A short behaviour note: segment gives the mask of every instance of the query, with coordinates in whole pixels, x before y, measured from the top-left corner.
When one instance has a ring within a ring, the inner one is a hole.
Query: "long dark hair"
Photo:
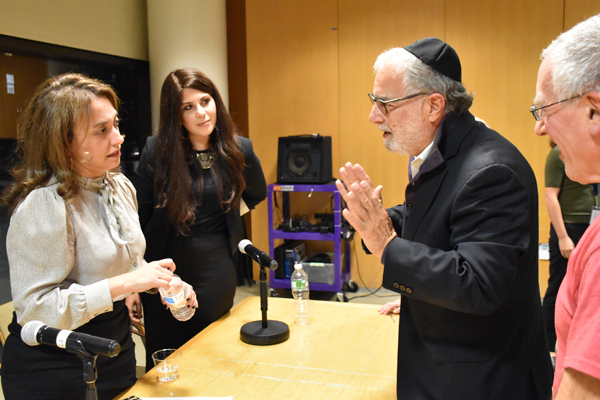
[[[78,119],[89,114],[92,100],[98,97],[106,97],[115,109],[119,109],[119,100],[115,92],[109,85],[81,74],[67,73],[48,79],[39,86],[20,117],[17,131],[19,162],[11,172],[15,181],[4,193],[3,202],[10,205],[9,214],[11,214],[18,203],[36,188],[47,184],[52,176],[56,176],[59,183],[57,191],[66,201],[76,195],[80,189],[80,183],[72,169],[72,161],[67,154],[68,149],[74,138],[73,128]]]
[[[211,170],[217,187],[219,202],[223,211],[228,212],[233,208],[239,208],[242,193],[247,186],[243,175],[244,157],[240,149],[234,124],[215,85],[204,73],[192,68],[182,68],[171,72],[166,78],[161,89],[159,130],[156,149],[157,167],[155,178],[155,188],[158,195],[158,207],[167,207],[171,222],[176,226],[181,234],[187,233],[190,227],[195,221],[195,209],[200,204],[203,182],[195,164],[190,169],[190,161],[195,153],[189,139],[188,132],[182,124],[181,102],[183,89],[188,88],[194,89],[210,94],[216,104],[217,114],[217,122],[210,136],[210,143],[214,156]],[[193,179],[197,174],[199,178],[195,184]]]

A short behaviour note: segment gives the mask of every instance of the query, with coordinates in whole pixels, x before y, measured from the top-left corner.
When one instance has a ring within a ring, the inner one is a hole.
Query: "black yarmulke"
[[[449,45],[440,39],[433,37],[429,37],[420,40],[403,48],[408,51],[435,70],[461,83],[461,66],[459,58],[455,50]]]

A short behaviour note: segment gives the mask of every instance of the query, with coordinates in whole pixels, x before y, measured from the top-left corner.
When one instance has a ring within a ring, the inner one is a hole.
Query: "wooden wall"
[[[538,179],[538,187],[543,195],[543,168],[549,147],[546,139],[535,136],[533,119],[528,111],[533,99],[540,52],[563,30],[600,11],[600,3],[596,0],[507,0],[500,2],[473,0],[432,0],[428,2],[377,0],[311,0],[276,2],[269,0],[246,0],[246,16],[249,137],[253,140],[269,183],[276,181],[277,137],[315,133],[332,136],[334,176],[338,176],[337,170],[347,161],[363,164],[375,184],[383,184],[384,203],[389,206],[403,202],[408,158],[391,154],[383,146],[380,131],[367,120],[371,105],[366,95],[372,90],[373,78],[372,65],[378,54],[389,47],[401,47],[427,36],[436,36],[446,41],[456,49],[462,61],[464,84],[476,95],[472,111],[516,145],[530,162]],[[359,240],[354,240],[358,250],[352,254],[352,278],[361,286],[378,287],[381,282],[382,267],[378,260],[363,253]],[[254,243],[261,248],[268,247],[267,205],[265,201],[252,214],[252,235]],[[549,221],[542,195],[540,199],[540,242],[546,242],[549,234]],[[547,264],[540,263],[540,283],[542,294],[546,287]],[[318,207],[319,212],[327,208],[327,198]]]

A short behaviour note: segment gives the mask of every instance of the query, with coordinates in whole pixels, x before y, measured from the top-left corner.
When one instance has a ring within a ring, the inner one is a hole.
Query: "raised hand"
[[[381,259],[384,250],[391,240],[397,236],[386,210],[382,203],[381,197],[382,185],[374,187],[369,177],[359,164],[348,163],[339,170],[341,179],[336,181],[336,185],[347,205],[342,213],[344,217],[358,232],[368,249],[374,254]]]

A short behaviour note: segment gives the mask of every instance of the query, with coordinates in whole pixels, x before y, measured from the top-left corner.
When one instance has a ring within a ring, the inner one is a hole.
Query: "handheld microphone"
[[[32,346],[43,344],[54,346],[62,348],[71,353],[90,353],[94,355],[101,355],[111,357],[118,355],[121,350],[120,344],[116,341],[87,334],[48,327],[39,321],[30,321],[24,325],[21,331],[21,338],[27,345]]]
[[[250,256],[262,267],[267,267],[273,270],[277,269],[278,265],[277,261],[276,261],[271,258],[264,252],[260,250],[253,246],[251,241],[247,239],[242,239],[239,243],[238,247],[241,252]]]

